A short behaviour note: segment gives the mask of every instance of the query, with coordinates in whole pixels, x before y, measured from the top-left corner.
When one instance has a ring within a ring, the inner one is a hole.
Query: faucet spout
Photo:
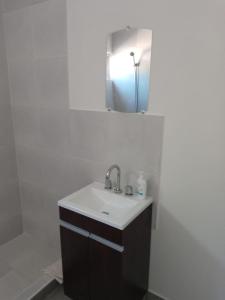
[[[120,187],[120,183],[121,171],[119,166],[115,164],[111,166],[107,171],[105,178],[105,189],[112,189],[112,183],[110,178],[111,176],[112,171],[115,169],[117,170],[117,181],[116,186],[113,187],[113,191],[116,193],[122,193],[122,191]]]

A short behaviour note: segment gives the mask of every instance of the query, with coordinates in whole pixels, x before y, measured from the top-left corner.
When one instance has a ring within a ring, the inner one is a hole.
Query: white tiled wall
[[[68,81],[66,35],[66,0],[50,0],[14,11],[5,13],[5,28],[8,56],[9,74],[14,125],[21,196],[24,229],[58,249],[58,233],[57,229],[58,213],[56,202],[62,197],[95,180],[103,181],[106,169],[115,162],[121,166],[123,174],[123,185],[128,171],[143,170],[147,173],[152,185],[151,191],[156,200],[158,193],[163,124],[163,118],[155,116],[132,115],[104,112],[94,112],[69,110],[68,97]]]
[[[4,45],[3,30],[2,15],[0,10],[0,245],[19,234],[22,230],[21,209],[18,194],[18,187],[16,166],[12,124],[10,105],[10,101],[7,77],[7,72],[6,57]]]
[[[43,2],[48,0],[0,0],[0,5],[2,6],[2,10],[5,11],[10,11],[19,9],[33,4]]]

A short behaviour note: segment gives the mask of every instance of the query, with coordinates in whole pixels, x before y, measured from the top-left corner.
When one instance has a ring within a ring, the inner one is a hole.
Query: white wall
[[[188,1],[184,4],[173,0],[161,15],[161,28],[157,26],[153,27],[154,37],[152,67],[152,110],[162,112],[166,117],[161,185],[162,197],[161,224],[159,232],[154,236],[151,282],[152,287],[168,296],[172,299],[221,300],[225,298],[225,242],[224,236],[225,220],[225,121],[224,113],[225,109],[225,91],[224,87],[225,73],[225,40],[224,13],[225,1]]]
[[[153,29],[153,47],[152,51],[150,112],[165,114],[166,118],[162,172],[160,221],[158,231],[154,232],[151,265],[150,288],[172,300],[224,300],[225,294],[225,141],[225,90],[224,86],[225,78],[225,20],[224,16],[225,0],[154,1],[150,0],[131,1],[81,0],[76,1],[68,0],[68,17],[69,57],[72,52],[76,52],[77,61],[69,60],[69,66],[76,64],[77,70],[70,74],[70,98],[71,106],[75,107],[74,98],[79,99],[78,108],[91,109],[104,106],[105,94],[105,39],[108,33],[127,26]]]

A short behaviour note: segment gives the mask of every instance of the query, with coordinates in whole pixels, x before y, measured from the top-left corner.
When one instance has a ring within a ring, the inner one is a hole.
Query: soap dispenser
[[[138,199],[142,200],[145,199],[146,199],[147,187],[147,182],[144,176],[144,172],[142,171],[140,171],[139,174],[137,181],[137,195]]]

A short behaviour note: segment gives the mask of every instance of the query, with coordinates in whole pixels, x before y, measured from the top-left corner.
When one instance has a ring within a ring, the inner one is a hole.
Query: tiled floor
[[[150,294],[149,293],[146,300],[162,300],[162,298],[160,298],[154,295]]]
[[[14,300],[18,299],[21,294],[31,286],[35,284],[42,279],[43,275],[43,269],[57,259],[50,255],[51,251],[47,251],[46,247],[42,246],[35,241],[27,234],[23,234],[5,244],[0,246],[0,300]]]
[[[43,300],[70,300],[69,298],[64,295],[63,289],[60,285],[59,287],[55,289],[52,293],[45,297]]]
[[[69,298],[64,295],[63,290],[61,286],[58,287],[58,288],[53,291],[50,295],[43,299],[44,300],[70,300]],[[162,299],[150,294],[148,294],[148,296],[144,299],[142,300],[162,300]]]

